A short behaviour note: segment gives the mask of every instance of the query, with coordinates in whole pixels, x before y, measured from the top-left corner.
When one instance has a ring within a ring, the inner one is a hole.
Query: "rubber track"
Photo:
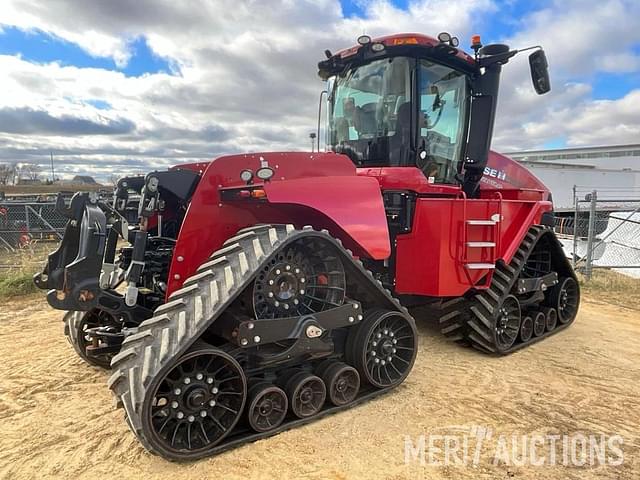
[[[171,294],[167,303],[157,308],[153,317],[141,323],[136,333],[127,337],[123,343],[121,351],[113,358],[111,365],[114,372],[107,382],[115,397],[117,406],[124,408],[128,425],[146,449],[156,454],[142,427],[142,405],[149,388],[157,377],[163,374],[187,350],[250,283],[261,268],[269,262],[272,256],[297,239],[313,236],[334,245],[337,251],[342,253],[342,260],[346,271],[354,267],[385,302],[387,307],[401,312],[409,321],[414,322],[407,310],[363,267],[362,262],[353,259],[350,251],[343,248],[340,241],[330,236],[327,231],[315,231],[310,226],[298,231],[291,225],[261,225],[240,230],[237,235],[231,238],[201,266],[195,274],[184,282],[183,287]],[[224,439],[215,450],[223,449],[225,445]],[[254,440],[257,436],[253,435],[247,441]]]
[[[547,227],[536,225],[530,228],[517,251],[509,264],[497,262],[490,288],[466,297],[460,297],[449,300],[442,305],[439,318],[442,333],[450,339],[460,344],[473,347],[483,352],[502,355],[507,354],[534,343],[558,332],[569,326],[573,321],[563,325],[559,324],[555,329],[538,337],[532,337],[528,342],[516,344],[506,351],[498,351],[495,345],[494,333],[494,313],[499,307],[504,299],[511,291],[535,246],[543,235],[551,235],[555,237],[553,230]]]

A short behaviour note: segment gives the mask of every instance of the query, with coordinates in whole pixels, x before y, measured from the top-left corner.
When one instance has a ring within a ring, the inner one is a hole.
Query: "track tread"
[[[518,249],[509,263],[498,262],[489,288],[466,297],[461,297],[443,303],[442,307],[446,305],[450,308],[442,308],[440,317],[441,332],[450,339],[462,344],[466,344],[486,353],[493,353],[506,354],[547,336],[555,333],[569,324],[559,326],[539,337],[533,338],[525,343],[517,344],[506,351],[502,352],[496,347],[493,332],[493,314],[513,288],[521,271],[539,239],[551,231],[547,227],[535,225],[530,228]]]
[[[326,232],[318,232],[309,227],[298,231],[291,225],[262,225],[241,230],[233,239],[235,243],[231,243],[212,255],[196,274],[185,281],[185,286],[170,296],[170,302],[158,308],[154,317],[141,323],[137,335],[129,337],[125,349],[113,358],[112,364],[113,372],[108,384],[116,399],[116,405],[124,408],[128,425],[147,450],[159,454],[147,438],[143,427],[142,408],[145,397],[155,382],[172,363],[190,347],[241,292],[249,285],[257,272],[283,244],[305,235],[314,235],[333,242],[337,249],[339,243]],[[414,323],[413,319],[394,297],[375,282],[371,280],[371,286],[400,312]],[[344,262],[350,260],[363,278],[367,275],[361,263],[357,263],[345,249],[341,249],[345,254]]]

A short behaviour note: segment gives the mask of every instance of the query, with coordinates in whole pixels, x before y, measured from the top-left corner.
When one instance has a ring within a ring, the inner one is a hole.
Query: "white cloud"
[[[308,148],[308,132],[315,130],[318,95],[323,86],[316,75],[316,65],[326,47],[333,51],[351,45],[363,31],[373,36],[402,31],[417,31],[434,35],[443,29],[457,35],[464,46],[471,33],[486,22],[490,14],[501,15],[498,7],[489,0],[411,0],[405,12],[382,0],[364,4],[364,17],[344,18],[338,0],[239,1],[232,0],[180,2],[161,0],[90,2],[78,0],[6,0],[0,12],[0,25],[14,25],[26,30],[41,30],[79,45],[91,55],[113,58],[120,66],[130,61],[130,41],[142,35],[156,54],[170,59],[179,67],[180,75],[150,74],[132,79],[114,71],[49,64],[33,64],[16,57],[0,56],[0,110],[37,116],[41,132],[0,134],[0,162],[4,157],[45,163],[52,148],[70,173],[81,173],[80,166],[106,173],[140,171],[184,160],[198,160],[233,151],[299,149]],[[636,1],[601,2],[569,0],[552,4],[515,22],[520,31],[507,41],[516,48],[543,42],[551,65],[553,92],[540,98],[531,88],[526,58],[516,57],[504,70],[501,104],[494,145],[504,150],[539,146],[557,136],[566,136],[570,144],[634,141],[640,121],[634,113],[635,93],[615,101],[594,101],[590,81],[597,72],[638,72],[638,57],[632,47],[640,41],[637,19],[640,12]],[[119,134],[80,134],[83,128],[98,128],[91,125],[119,127]],[[95,108],[95,99],[109,103],[110,109]],[[70,125],[67,136],[55,129]]]

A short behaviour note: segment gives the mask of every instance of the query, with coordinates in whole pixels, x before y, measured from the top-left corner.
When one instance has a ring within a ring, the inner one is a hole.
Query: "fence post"
[[[578,235],[578,222],[579,214],[578,216],[579,205],[577,193],[577,188],[575,184],[573,187],[573,198],[575,207],[574,214],[573,237],[573,242],[572,265],[575,271],[576,268],[577,251]]]
[[[592,273],[593,249],[595,233],[596,204],[597,202],[597,191],[593,190],[591,193],[590,204],[588,229],[587,252],[585,278],[588,282],[591,279]]]

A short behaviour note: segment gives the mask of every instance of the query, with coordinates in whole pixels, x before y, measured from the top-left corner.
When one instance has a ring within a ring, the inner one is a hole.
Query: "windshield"
[[[345,153],[359,166],[418,166],[432,183],[454,183],[464,141],[467,102],[468,98],[466,77],[450,68],[423,60],[418,61],[418,78],[417,95],[413,93],[412,71],[416,68],[416,60],[408,57],[393,57],[379,60],[348,70],[334,80],[329,101],[329,140],[332,150]],[[419,129],[412,128],[412,107],[419,111],[418,118]],[[417,98],[412,105],[412,96]]]
[[[355,162],[361,165],[401,165],[408,157],[411,145],[410,130],[411,104],[410,85],[411,87],[410,60],[404,57],[396,57],[376,61],[347,71],[344,75],[336,78],[330,105],[329,126],[331,147],[335,150],[347,152]]]

